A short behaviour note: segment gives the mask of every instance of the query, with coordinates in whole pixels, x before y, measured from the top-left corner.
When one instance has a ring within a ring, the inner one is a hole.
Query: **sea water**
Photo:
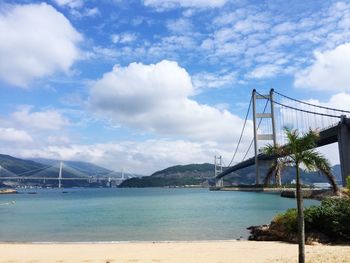
[[[246,228],[252,225],[257,225],[269,223],[276,213],[295,207],[296,203],[294,199],[282,198],[276,194],[230,191],[210,191],[206,189],[171,188],[157,188],[121,189],[115,188],[105,189],[75,189],[35,189],[36,194],[29,194],[29,191],[21,190],[19,195],[0,195],[0,241],[21,242],[89,242],[120,241],[167,241],[190,240],[223,240],[241,238],[247,238],[249,234]],[[305,206],[319,203],[313,200],[305,200]]]

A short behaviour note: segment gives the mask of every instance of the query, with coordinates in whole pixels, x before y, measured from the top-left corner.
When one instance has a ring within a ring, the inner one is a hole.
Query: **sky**
[[[263,93],[272,88],[291,97],[327,106],[350,110],[350,1],[311,0],[307,1],[263,0],[252,1],[244,0],[62,0],[41,1],[27,0],[18,1],[0,0],[0,152],[23,158],[38,157],[91,162],[118,171],[122,169],[135,173],[148,175],[157,170],[179,164],[213,162],[214,155],[222,155],[225,163],[229,163],[238,140],[253,88]],[[253,135],[252,123],[249,119],[236,160],[241,160]],[[334,164],[339,162],[336,144],[321,149]]]

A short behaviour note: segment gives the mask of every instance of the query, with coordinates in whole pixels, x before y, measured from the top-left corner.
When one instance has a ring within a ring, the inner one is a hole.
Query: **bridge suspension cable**
[[[341,109],[331,108],[320,105],[318,105],[310,103],[293,98],[292,98],[288,96],[278,92],[274,90],[273,92],[287,99],[303,104],[310,106],[327,110],[330,110],[345,113],[350,113],[350,111],[345,110]]]
[[[254,139],[253,137],[248,148],[242,160],[243,161],[244,161],[249,152],[250,151],[254,141]],[[264,113],[265,113],[268,105],[268,100],[267,100],[264,107],[263,112]],[[262,122],[262,117],[259,121],[257,128],[258,129],[259,129]]]
[[[55,166],[44,166],[44,167],[28,171],[17,174],[16,175],[16,176],[20,176],[28,173],[32,173],[36,172],[35,174],[42,170],[48,169],[53,167]]]
[[[259,93],[260,92],[256,92],[258,95],[266,99],[267,100],[269,100],[276,104],[281,106],[284,107],[297,111],[312,114],[322,116],[335,118],[339,118],[340,120],[341,116],[339,115],[333,115],[325,113],[318,112],[306,110],[304,109],[297,108],[293,106],[287,105],[274,100],[272,100],[268,97]],[[329,109],[332,110],[334,109]]]
[[[227,167],[231,166],[232,163],[235,158],[236,155],[238,151],[239,146],[241,142],[243,135],[246,125],[249,114],[251,108],[252,102],[252,97],[251,97],[248,108],[245,118],[245,119],[241,132],[236,148],[234,153],[228,166]]]

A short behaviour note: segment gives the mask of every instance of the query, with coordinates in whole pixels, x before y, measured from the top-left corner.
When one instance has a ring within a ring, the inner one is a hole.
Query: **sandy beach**
[[[30,262],[34,263],[45,262],[150,262],[177,262],[181,263],[210,262],[220,263],[231,262],[253,263],[260,262],[297,262],[297,245],[278,242],[231,241],[203,241],[201,242],[146,242],[124,243],[60,243],[56,244],[2,243],[0,247],[0,262]],[[338,246],[314,245],[306,247],[307,262],[350,262],[350,246]]]

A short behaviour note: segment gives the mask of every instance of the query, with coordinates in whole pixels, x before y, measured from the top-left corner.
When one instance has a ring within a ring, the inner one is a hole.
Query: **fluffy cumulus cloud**
[[[174,136],[184,136],[191,139],[198,140],[205,140],[220,141],[227,140],[232,141],[240,131],[236,128],[242,126],[243,120],[227,111],[218,109],[209,105],[201,104],[190,98],[194,93],[194,89],[189,74],[175,62],[164,60],[156,64],[145,65],[141,63],[132,63],[126,67],[115,66],[112,71],[107,73],[92,86],[90,94],[90,101],[92,109],[101,115],[110,117],[117,123],[119,123],[142,130],[154,132],[158,134]]]
[[[28,85],[30,81],[36,78],[50,75],[56,72],[68,72],[73,63],[80,57],[80,52],[78,45],[82,37],[62,14],[57,11],[51,6],[45,3],[40,4],[18,5],[7,6],[0,11],[0,79],[13,85],[24,87]]]
[[[295,80],[295,85],[299,87],[307,87],[320,90],[343,91],[350,91],[350,43],[346,43],[338,46],[334,49],[321,52],[315,52],[315,61],[311,66],[304,70],[298,73]]]
[[[144,4],[147,6],[154,7],[158,9],[165,9],[177,7],[182,7],[203,8],[208,8],[221,7],[228,1],[226,0],[144,0]]]
[[[16,143],[26,143],[31,142],[33,141],[31,136],[25,131],[12,128],[1,128],[0,126],[0,134],[1,132],[0,141],[7,143],[5,142]]]
[[[31,111],[31,107],[23,107],[18,111],[14,112],[11,116],[13,121],[22,126],[28,129],[32,128],[42,130],[59,130],[68,125],[69,121],[61,115],[58,111],[54,110],[50,110],[38,111],[35,112]]]

